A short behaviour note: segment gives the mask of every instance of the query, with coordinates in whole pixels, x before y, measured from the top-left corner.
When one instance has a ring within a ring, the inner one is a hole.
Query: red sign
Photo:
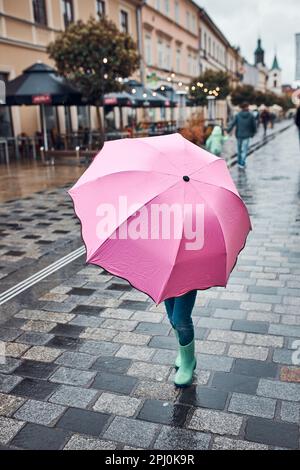
[[[43,95],[38,95],[32,96],[32,103],[37,105],[44,104],[51,104],[52,100],[51,95],[45,94]]]
[[[105,98],[104,100],[104,104],[106,105],[110,105],[117,104],[117,99],[115,98]]]

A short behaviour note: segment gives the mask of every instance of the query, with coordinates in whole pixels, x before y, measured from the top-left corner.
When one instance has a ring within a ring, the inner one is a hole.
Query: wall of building
[[[208,69],[219,70],[225,71],[227,66],[226,55],[226,45],[223,43],[209,26],[209,25],[201,21],[200,26],[200,53],[201,73]]]
[[[169,83],[167,79],[173,71],[172,86],[178,90],[184,90],[191,80],[199,75],[201,69],[228,70],[235,75],[237,68],[237,55],[211,25],[205,23],[201,17],[199,9],[192,0],[169,0],[169,2],[153,0],[148,0],[142,10],[142,47],[145,70],[145,75],[156,74],[156,80],[145,84],[156,87]],[[11,80],[21,73],[25,68],[38,61],[53,65],[46,52],[46,45],[54,39],[57,33],[65,28],[61,0],[45,0],[47,11],[47,26],[41,26],[34,23],[32,0],[0,0],[0,63],[0,73],[6,72]],[[136,42],[138,38],[137,19],[136,10],[139,0],[105,0],[106,15],[120,27],[120,13],[121,9],[128,13],[129,23],[129,32]],[[23,131],[30,135],[41,128],[38,107],[18,107],[12,109],[15,135]],[[81,19],[85,21],[91,16],[97,16],[96,0],[73,0],[74,20]],[[171,118],[171,111],[162,112],[156,109],[151,115],[154,119]],[[78,123],[76,112],[73,108],[72,113],[73,128],[75,131]],[[60,129],[64,130],[65,126],[63,109],[59,109],[59,114],[61,118]],[[93,127],[97,126],[95,110],[93,110],[91,120]],[[140,81],[140,74],[138,70],[133,77]],[[148,112],[140,111],[141,119]],[[177,110],[173,117],[177,118]]]

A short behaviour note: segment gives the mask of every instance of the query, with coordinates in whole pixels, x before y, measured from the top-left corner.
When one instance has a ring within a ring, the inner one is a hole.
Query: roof
[[[276,54],[275,54],[272,67],[271,70],[281,70],[279,66]]]
[[[229,47],[233,49],[233,47],[225,36],[222,32],[214,22],[205,9],[199,6],[200,14],[201,14],[201,18],[205,20],[213,30],[215,33],[223,43],[225,43],[227,47]]]
[[[261,45],[261,39],[259,38],[257,42],[257,47],[255,51],[255,53],[259,53],[264,52],[264,50]]]

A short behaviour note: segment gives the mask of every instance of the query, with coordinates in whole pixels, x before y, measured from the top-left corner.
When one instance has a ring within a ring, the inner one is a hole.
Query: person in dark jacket
[[[271,116],[268,110],[265,108],[262,112],[260,116],[261,121],[263,125],[264,131],[264,136],[266,136],[267,132],[268,125],[271,120]]]
[[[256,123],[255,118],[251,112],[250,114],[248,102],[241,105],[241,110],[234,118],[234,119],[227,129],[228,134],[235,128],[236,130],[237,145],[238,161],[239,168],[245,169],[246,163],[246,159],[247,157],[250,139],[255,135],[256,131]]]
[[[299,142],[300,140],[300,106],[298,106],[295,118],[295,123],[298,129],[299,135]]]

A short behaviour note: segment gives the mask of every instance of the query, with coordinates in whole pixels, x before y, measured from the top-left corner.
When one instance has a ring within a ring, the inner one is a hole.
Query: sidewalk
[[[266,136],[264,135],[263,127],[261,123],[257,132],[254,137],[250,140],[250,144],[249,151],[251,152],[259,148],[264,145],[275,137],[279,133],[288,127],[294,124],[291,119],[281,121],[275,124],[273,129],[268,128]],[[237,147],[235,135],[235,129],[224,146],[223,158],[227,161],[231,163],[236,161],[236,155]]]
[[[45,166],[38,162],[30,161],[19,163],[11,163],[10,166],[0,165],[0,203],[15,199],[29,197],[35,192],[49,190],[55,190],[63,185],[71,185],[71,181],[77,180],[85,170],[86,166],[68,165]],[[225,146],[225,151],[224,158],[229,160],[236,151],[236,143],[233,136]],[[293,123],[286,120],[275,125],[274,130],[268,130],[268,135],[275,133],[281,128]],[[263,134],[261,128],[250,144],[253,144],[263,140]]]
[[[251,155],[245,172],[233,167],[231,172],[250,213],[253,229],[226,288],[214,288],[198,293],[194,315],[198,364],[193,387],[178,391],[173,384],[176,343],[162,306],[157,308],[146,296],[132,289],[125,281],[115,278],[93,266],[85,266],[83,256],[0,307],[1,340],[6,342],[7,360],[0,365],[0,443],[3,448],[34,449],[263,449],[299,449],[300,391],[300,368],[295,363],[296,341],[300,340],[300,160],[298,136],[295,129],[291,128]],[[66,253],[81,246],[79,227],[64,187],[31,196],[25,199],[0,205],[1,260],[0,275],[2,292]]]

